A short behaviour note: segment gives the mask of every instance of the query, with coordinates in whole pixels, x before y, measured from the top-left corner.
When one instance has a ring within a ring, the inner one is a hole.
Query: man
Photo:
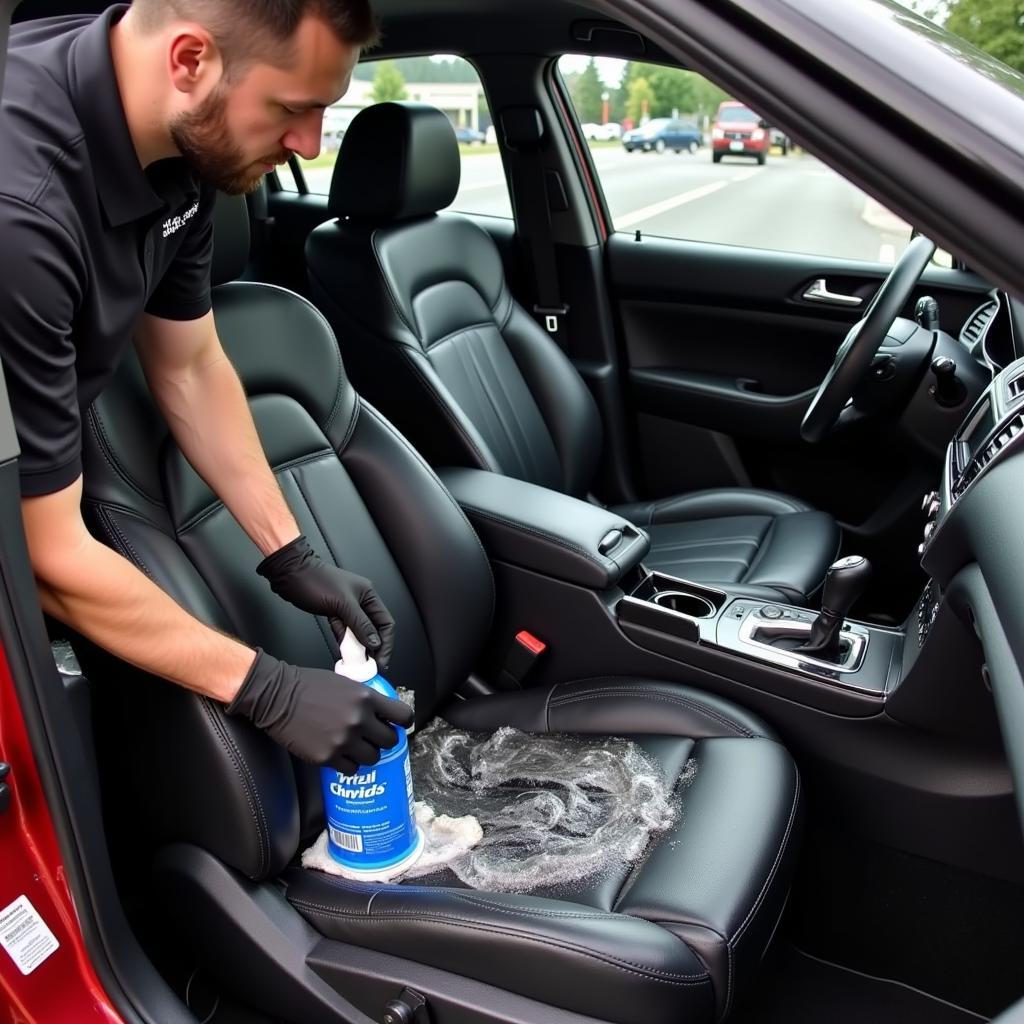
[[[223,502],[264,556],[258,570],[277,594],[305,611],[329,617],[337,635],[348,625],[383,664],[391,649],[393,622],[368,581],[320,560],[301,534],[263,454],[240,382],[221,348],[210,308],[211,213],[216,189],[244,193],[293,152],[311,158],[319,152],[323,109],[344,94],[362,47],[374,39],[375,26],[366,0],[135,0],[133,7],[113,7],[97,18],[76,16],[24,23],[12,31],[0,124],[4,171],[0,183],[0,351],[21,448],[22,512],[31,560],[44,610],[127,662],[227,704],[227,713],[246,716],[297,756],[347,772],[372,763],[397,739],[389,723],[411,724],[409,708],[327,671],[290,666],[199,623],[128,561],[91,537],[82,520],[81,437],[85,412],[133,340],[152,393],[183,453]]]

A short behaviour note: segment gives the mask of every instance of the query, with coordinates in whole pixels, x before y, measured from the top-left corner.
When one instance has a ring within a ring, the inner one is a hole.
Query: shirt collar
[[[109,225],[116,227],[150,216],[168,205],[175,205],[188,194],[196,190],[194,177],[182,158],[163,161],[156,175],[147,175],[140,164],[128,127],[114,71],[110,47],[110,28],[129,9],[126,4],[109,7],[83,30],[71,46],[69,57],[70,96],[84,133],[96,189]]]

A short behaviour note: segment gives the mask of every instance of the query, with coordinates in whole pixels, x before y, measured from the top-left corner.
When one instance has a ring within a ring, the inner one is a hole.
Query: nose
[[[315,159],[319,154],[321,149],[323,110],[311,110],[298,121],[282,138],[281,143],[284,148],[308,160]]]

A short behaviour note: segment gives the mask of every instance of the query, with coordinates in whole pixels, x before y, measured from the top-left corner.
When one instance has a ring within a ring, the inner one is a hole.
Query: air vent
[[[988,443],[973,456],[953,486],[953,498],[958,498],[967,487],[1013,438],[1024,430],[1024,414],[1018,414],[1004,422]]]
[[[1024,371],[1008,382],[1007,388],[1008,394],[1011,402],[1018,400],[1024,393]]]
[[[982,339],[995,313],[998,309],[998,302],[990,301],[976,310],[967,322],[961,332],[961,341],[972,348]]]

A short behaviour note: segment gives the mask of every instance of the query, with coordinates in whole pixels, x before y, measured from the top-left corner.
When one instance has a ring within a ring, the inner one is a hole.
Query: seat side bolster
[[[551,1004],[611,1021],[634,1021],[637,1004],[643,1002],[646,1020],[668,1024],[693,1014],[696,1020],[710,1013],[713,996],[708,972],[686,944],[658,925],[625,915],[597,911],[587,906],[522,895],[478,892],[410,885],[370,885],[294,869],[286,874],[288,901],[328,938],[355,943],[438,967],[459,963],[463,974]]]

